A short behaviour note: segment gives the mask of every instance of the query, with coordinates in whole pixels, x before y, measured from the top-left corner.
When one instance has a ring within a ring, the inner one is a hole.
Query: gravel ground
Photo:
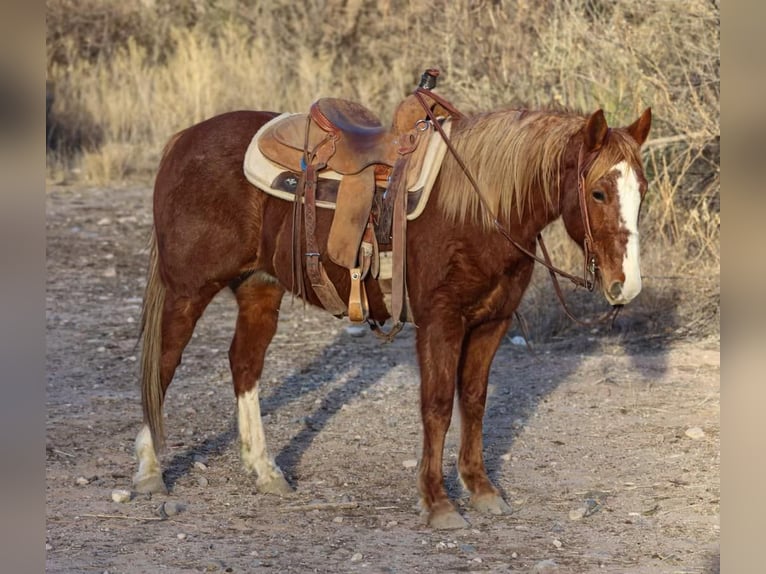
[[[234,299],[224,292],[212,302],[198,326],[166,400],[168,448],[162,459],[170,494],[149,496],[115,492],[130,489],[134,464],[132,447],[141,420],[136,343],[150,222],[151,190],[51,188],[47,195],[47,572],[392,572],[714,573],[719,571],[720,423],[719,414],[720,338],[684,339],[582,333],[566,341],[536,345],[533,352],[506,339],[493,364],[485,426],[485,451],[490,474],[516,512],[507,517],[489,517],[473,512],[455,474],[458,429],[450,430],[444,462],[448,485],[471,528],[445,533],[426,529],[417,507],[416,477],[420,440],[417,370],[410,327],[391,344],[382,344],[372,335],[353,336],[346,323],[285,297],[278,332],[268,352],[262,388],[262,407],[270,449],[296,490],[285,499],[255,493],[255,479],[241,471],[238,454],[235,405],[226,356],[236,316]]]

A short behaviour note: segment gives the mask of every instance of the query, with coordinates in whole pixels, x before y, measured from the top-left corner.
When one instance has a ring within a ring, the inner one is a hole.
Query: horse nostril
[[[611,284],[609,291],[612,298],[616,299],[620,297],[622,292],[623,285],[620,281],[616,281]]]

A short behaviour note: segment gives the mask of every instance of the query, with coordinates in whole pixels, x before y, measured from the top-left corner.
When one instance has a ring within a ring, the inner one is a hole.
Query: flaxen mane
[[[491,214],[483,213],[479,200],[469,181],[456,161],[447,154],[439,176],[449,180],[452,184],[440,194],[438,203],[447,218],[453,221],[482,221],[486,228],[491,228],[494,217],[507,222],[514,208],[521,219],[532,194],[543,194],[546,206],[558,201],[562,156],[569,142],[584,126],[587,118],[581,114],[572,112],[504,110],[481,114],[467,118],[453,127],[452,140],[457,151],[467,164],[478,184],[484,198],[492,210]],[[631,138],[617,130],[610,130],[605,147],[594,162],[588,174],[586,185],[605,175],[608,170],[622,159],[638,162],[638,148]]]

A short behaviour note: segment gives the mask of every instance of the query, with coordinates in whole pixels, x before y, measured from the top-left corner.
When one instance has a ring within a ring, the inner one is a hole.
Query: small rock
[[[102,217],[97,223],[98,226],[102,226],[111,224],[111,219],[107,217]]]
[[[690,438],[694,440],[698,440],[704,438],[706,435],[702,428],[698,427],[691,427],[685,431],[685,435]]]
[[[447,542],[446,544],[447,548],[454,548],[458,545],[456,543],[452,542]]]
[[[533,568],[533,572],[539,574],[552,574],[558,570],[557,565],[555,561],[551,559],[546,559],[539,562],[535,564]]]
[[[342,516],[337,516],[333,518],[333,522],[336,523],[342,523],[344,519],[343,518]]]
[[[501,455],[501,459],[506,462],[510,461],[512,456],[510,453],[506,453],[506,454]]]
[[[345,328],[346,332],[353,337],[360,337],[364,336],[367,330],[366,326],[350,325]]]
[[[172,501],[166,501],[159,505],[157,509],[157,514],[163,518],[167,518],[179,514],[184,511],[186,507],[183,503]]]
[[[522,346],[526,344],[526,340],[521,336],[518,335],[511,338],[511,342],[513,345]]]
[[[209,485],[209,481],[206,477],[202,476],[197,479],[197,481],[198,485],[203,488],[208,486]]]
[[[584,502],[585,502],[585,508],[586,510],[584,516],[587,517],[597,512],[601,509],[602,505],[600,501],[596,499],[592,498],[586,498]]]
[[[475,548],[473,545],[467,544],[461,544],[459,548],[462,552],[467,553],[471,553],[475,552]]]
[[[386,525],[387,528],[390,528],[395,526],[398,525],[398,522],[393,520],[387,522]]]
[[[417,459],[409,459],[402,461],[403,466],[406,468],[413,468],[417,467],[418,462]]]
[[[436,549],[440,549],[439,550],[446,548],[446,543],[445,543],[441,541],[436,544]]]
[[[88,479],[83,476],[79,476],[75,481],[77,485],[82,486],[87,485],[91,482]]]
[[[573,521],[582,520],[580,519],[584,518],[587,512],[587,507],[583,506],[576,509],[569,511],[569,519]]]
[[[132,499],[132,495],[131,491],[123,489],[116,489],[111,492],[111,497],[114,502],[121,503],[127,503]]]
[[[112,278],[117,276],[116,268],[113,266],[109,266],[103,271],[102,276],[108,278]]]
[[[363,559],[363,555],[362,554],[357,552],[358,553],[353,554],[351,558],[351,562],[358,562],[362,560]]]
[[[222,570],[225,572],[230,572],[233,570],[227,567],[225,563],[221,560],[217,559],[211,559],[204,562],[204,572],[216,572]]]
[[[518,558],[518,553],[514,551],[514,552],[511,553],[511,557],[514,558]]]
[[[483,562],[482,558],[478,557],[475,557],[471,559],[471,562],[477,563],[481,563]]]
[[[206,464],[200,461],[195,461],[193,464],[194,469],[202,471],[204,471],[208,468]]]
[[[187,534],[185,533],[179,533],[178,532],[177,537],[180,540],[184,540],[187,538]]]
[[[561,548],[563,544],[562,543],[561,541],[557,539],[553,539],[552,544],[557,548]]]
[[[51,551],[53,550],[53,546],[51,544],[47,543],[46,543],[45,547],[46,551]]]

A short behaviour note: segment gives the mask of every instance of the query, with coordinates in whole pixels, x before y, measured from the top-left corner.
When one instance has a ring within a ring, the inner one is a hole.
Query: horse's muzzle
[[[628,303],[638,295],[640,291],[640,286],[637,288],[626,288],[626,285],[620,281],[613,281],[603,288],[604,296],[611,305],[623,305]]]

